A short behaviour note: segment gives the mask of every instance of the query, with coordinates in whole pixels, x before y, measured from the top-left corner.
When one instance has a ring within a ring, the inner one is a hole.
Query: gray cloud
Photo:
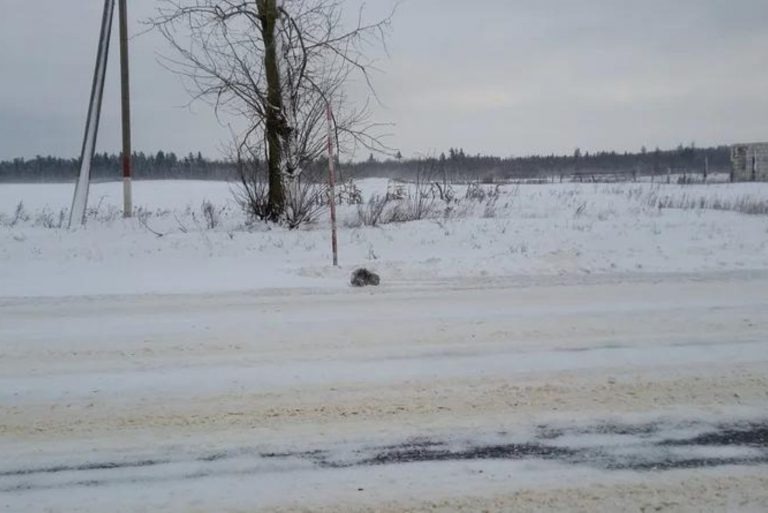
[[[387,56],[377,55],[383,72],[374,77],[383,106],[374,107],[378,120],[395,122],[391,142],[406,154],[444,150],[450,146],[462,146],[469,152],[486,152],[504,155],[572,151],[576,146],[586,149],[638,149],[641,145],[666,147],[695,140],[699,145],[768,138],[764,120],[768,118],[768,34],[763,25],[768,16],[768,3],[763,0],[712,0],[644,1],[596,0],[579,2],[504,0],[405,0],[395,17]],[[79,2],[4,0],[0,31],[0,158],[44,154],[75,155],[79,151],[102,2]],[[216,155],[228,132],[203,103],[186,109],[188,97],[179,80],[157,63],[157,54],[168,50],[156,33],[134,38],[132,52],[135,132],[135,148],[146,151],[169,148],[180,153],[199,150]],[[99,149],[113,151],[119,147],[117,70],[114,45]],[[153,0],[130,1],[132,18],[150,17],[156,4]],[[366,9],[373,18],[391,9],[393,0],[380,0]],[[132,31],[137,33],[143,28],[133,22]]]

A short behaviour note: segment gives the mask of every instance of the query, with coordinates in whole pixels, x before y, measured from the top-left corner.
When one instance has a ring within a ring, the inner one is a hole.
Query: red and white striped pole
[[[132,156],[131,141],[130,100],[129,75],[129,61],[127,7],[127,0],[119,0],[120,57],[121,67],[121,101],[122,123],[122,159],[123,181],[124,217],[132,217],[132,201],[131,180],[132,176],[131,167],[131,160]]]
[[[330,208],[332,235],[333,266],[338,266],[337,222],[336,215],[335,180],[335,164],[333,138],[333,118],[331,105],[328,101],[326,110],[327,124],[327,148],[329,168]]]

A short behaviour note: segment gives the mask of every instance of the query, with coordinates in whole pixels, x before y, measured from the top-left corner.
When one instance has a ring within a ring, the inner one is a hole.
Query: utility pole
[[[132,177],[131,160],[132,156],[131,141],[131,128],[129,72],[128,28],[127,15],[127,0],[119,0],[120,57],[121,67],[121,96],[122,118],[122,161],[123,181],[124,217],[132,217],[132,186],[131,181]]]
[[[96,62],[95,67],[80,161],[80,170],[70,211],[69,226],[84,225],[90,179],[91,166],[96,144],[101,111],[111,31],[115,0],[105,0]]]

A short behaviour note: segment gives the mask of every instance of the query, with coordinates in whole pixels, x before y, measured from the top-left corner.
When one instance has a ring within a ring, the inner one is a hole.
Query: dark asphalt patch
[[[430,461],[458,461],[492,459],[507,459],[511,460],[530,459],[566,459],[574,456],[577,452],[570,449],[533,444],[500,444],[475,447],[459,450],[452,450],[445,448],[438,448],[443,444],[435,444],[431,447],[414,447],[408,445],[379,452],[374,457],[360,461],[359,465],[374,465],[395,464]]]
[[[768,465],[768,420],[736,424],[707,425],[700,422],[627,424],[617,423],[600,423],[583,427],[538,425],[531,440],[520,443],[503,443],[513,435],[499,431],[492,436],[493,443],[478,443],[484,434],[460,440],[423,437],[407,439],[400,444],[372,446],[354,446],[343,444],[322,449],[303,451],[264,452],[253,447],[198,453],[181,453],[173,457],[98,462],[0,471],[0,493],[23,492],[55,488],[107,486],[116,484],[184,480],[231,475],[256,475],[277,469],[306,468],[332,469],[433,462],[500,460],[541,460],[608,471],[627,470],[645,472],[737,465]],[[225,462],[246,459],[250,464],[244,469],[235,465],[228,469]],[[142,468],[161,468],[166,466],[168,471],[153,470],[153,476],[141,473]],[[49,483],[46,475],[66,475]],[[139,469],[138,473],[127,475],[118,470]],[[172,468],[179,464],[192,467],[179,471]],[[101,471],[96,479],[84,472]],[[721,448],[735,448],[735,451],[722,451]],[[679,436],[686,431],[691,436]]]
[[[724,426],[718,431],[702,434],[692,438],[681,440],[666,440],[659,445],[672,446],[739,446],[761,448],[768,448],[768,426],[759,424],[749,424],[745,426],[733,428],[733,427]]]
[[[165,459],[147,459],[121,462],[108,462],[92,463],[77,465],[63,465],[47,467],[30,468],[7,471],[0,471],[0,477],[7,477],[22,476],[38,474],[53,474],[67,472],[78,472],[98,470],[109,470],[157,466],[171,463],[171,460]]]

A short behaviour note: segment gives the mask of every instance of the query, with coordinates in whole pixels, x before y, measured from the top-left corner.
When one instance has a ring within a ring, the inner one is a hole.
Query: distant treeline
[[[350,177],[371,177],[384,176],[396,178],[412,178],[420,174],[443,175],[452,180],[478,180],[483,181],[546,178],[563,178],[579,180],[587,180],[608,174],[632,177],[653,175],[702,173],[707,169],[709,173],[730,173],[731,167],[729,146],[702,148],[682,145],[673,150],[656,150],[649,151],[644,148],[638,153],[597,152],[592,154],[576,149],[572,155],[529,156],[504,158],[480,155],[468,155],[461,149],[451,149],[446,153],[424,159],[376,161],[372,156],[367,161],[344,166]]]
[[[133,154],[132,163],[133,176],[137,179],[199,179],[222,180],[234,178],[236,166],[232,163],[205,159],[200,153],[179,157],[175,153],[159,151],[151,156],[139,151]],[[74,181],[79,172],[80,159],[69,159],[46,156],[38,156],[31,159],[18,159],[0,162],[0,182],[43,182]],[[94,181],[119,180],[122,176],[122,163],[120,154],[95,153],[92,163],[91,176]]]
[[[485,181],[540,178],[558,178],[587,180],[608,174],[628,177],[686,173],[702,173],[708,165],[709,173],[729,173],[731,168],[729,146],[702,148],[682,145],[673,150],[642,150],[637,153],[600,152],[596,153],[582,152],[578,149],[571,155],[532,156],[503,158],[491,156],[466,154],[463,149],[451,149],[446,153],[418,159],[393,158],[380,160],[371,155],[366,161],[342,164],[339,169],[341,179],[375,177],[413,179],[426,173],[433,179],[435,174],[451,180],[478,180]],[[139,151],[133,155],[133,171],[135,179],[188,179],[233,180],[238,178],[237,166],[232,162],[205,159],[200,153],[179,157],[172,152],[160,151],[152,156]],[[75,181],[79,168],[79,160],[39,156],[32,159],[18,159],[0,162],[0,182]],[[116,180],[121,178],[121,160],[119,155],[102,153],[95,155],[92,168],[92,178],[97,181]],[[325,163],[321,161],[310,166],[317,172],[322,172]]]

